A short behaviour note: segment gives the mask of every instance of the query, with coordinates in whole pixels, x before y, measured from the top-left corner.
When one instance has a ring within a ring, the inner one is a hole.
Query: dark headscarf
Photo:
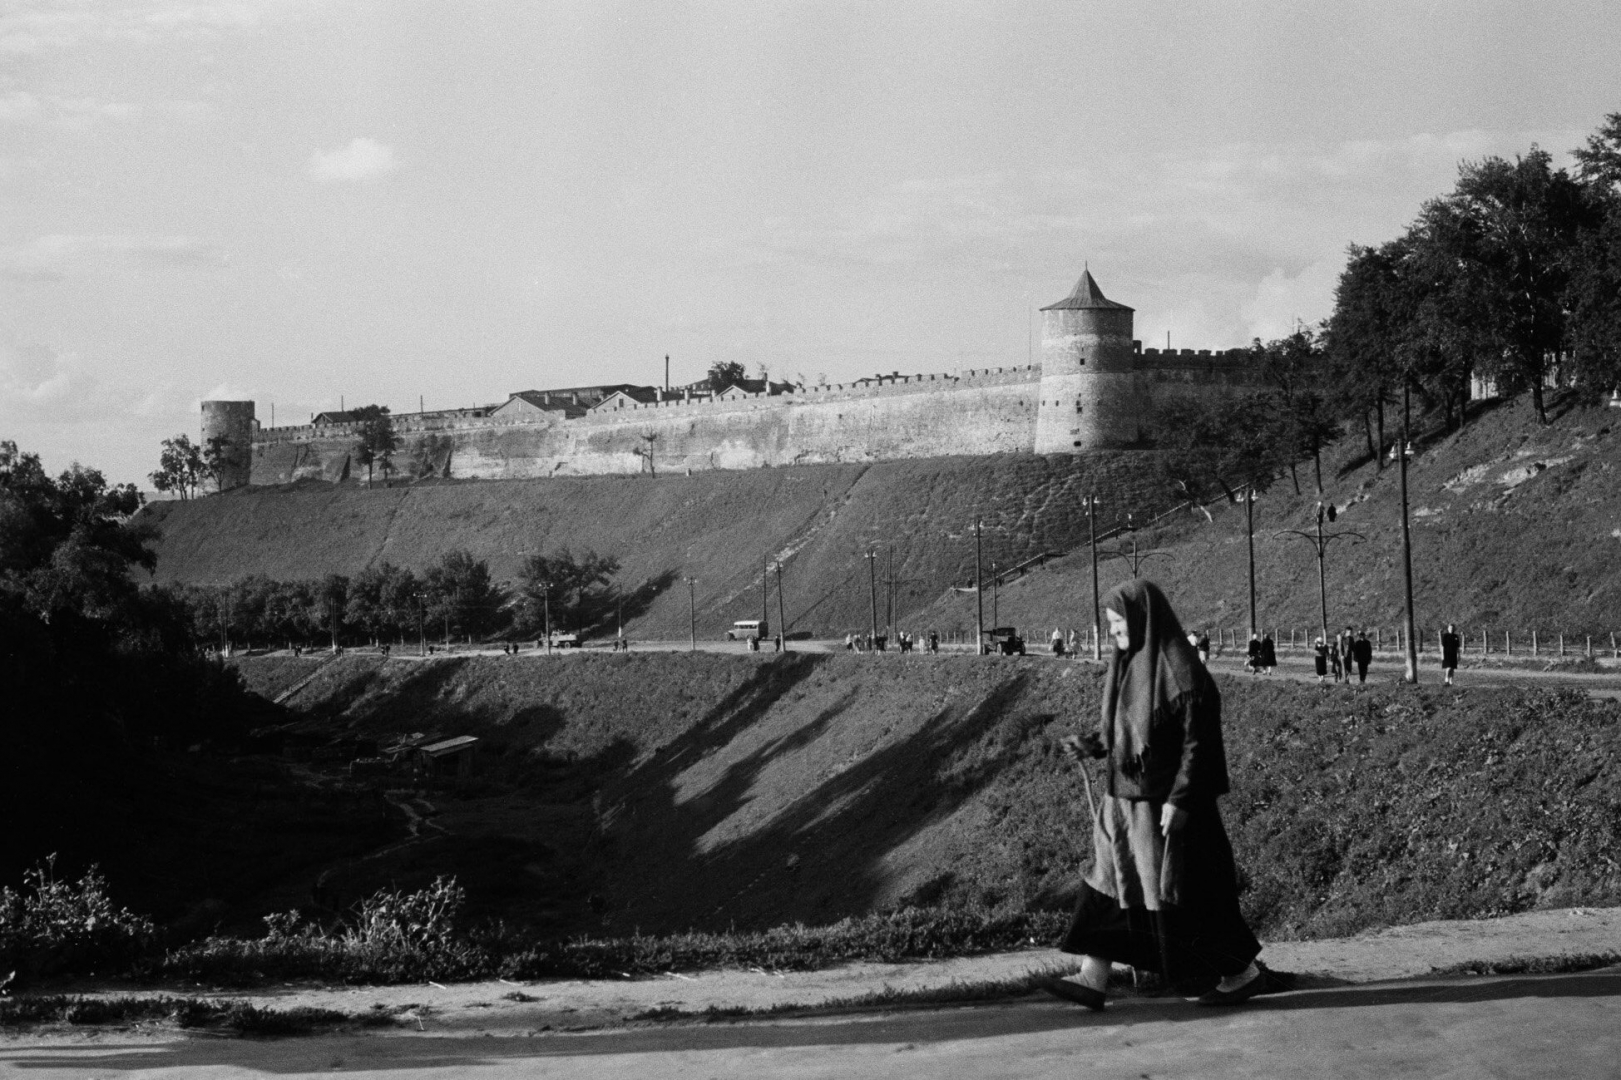
[[[1208,674],[1161,590],[1146,579],[1134,579],[1116,587],[1103,598],[1103,607],[1126,619],[1131,647],[1113,653],[1104,685],[1102,699],[1102,732],[1117,761],[1133,761],[1148,748],[1154,717],[1173,711],[1183,696],[1202,689],[1210,682]]]

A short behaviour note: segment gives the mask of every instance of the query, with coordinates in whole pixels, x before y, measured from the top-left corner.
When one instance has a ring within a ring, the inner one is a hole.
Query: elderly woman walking
[[[1096,734],[1065,739],[1065,749],[1078,760],[1093,756],[1107,760],[1105,795],[1094,809],[1094,859],[1061,951],[1083,957],[1078,975],[1041,981],[1048,992],[1095,1010],[1103,1009],[1112,962],[1159,972],[1168,985],[1215,985],[1198,1000],[1204,1004],[1237,1004],[1276,986],[1257,958],[1261,947],[1241,916],[1232,850],[1217,808],[1217,798],[1229,790],[1221,726],[1221,701],[1217,687],[1184,634],[1166,598],[1154,584],[1140,579],[1116,587],[1103,601],[1115,646],[1103,688],[1101,727]]]

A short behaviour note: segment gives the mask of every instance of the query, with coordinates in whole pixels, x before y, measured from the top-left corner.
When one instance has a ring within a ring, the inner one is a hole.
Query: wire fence
[[[1578,635],[1534,630],[1517,637],[1508,632],[1472,631],[1459,627],[1460,657],[1621,659],[1621,632]],[[1319,628],[1264,629],[1260,632],[1272,634],[1276,651],[1311,652],[1320,633]],[[1245,630],[1216,628],[1208,630],[1213,656],[1247,655],[1248,636]],[[1386,634],[1382,628],[1366,629],[1375,653],[1403,653],[1406,647],[1405,632],[1399,627]],[[1094,628],[1059,628],[1066,652],[1093,652]],[[1029,649],[1050,649],[1053,636],[1052,628],[1014,628]],[[1423,630],[1416,636],[1419,654],[1440,654],[1442,629]],[[944,631],[939,635],[942,646],[971,648],[975,635],[972,629]],[[927,635],[917,634],[920,641]]]

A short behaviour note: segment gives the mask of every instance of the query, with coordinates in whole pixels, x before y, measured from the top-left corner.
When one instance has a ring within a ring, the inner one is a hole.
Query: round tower
[[[1034,451],[1041,454],[1068,453],[1128,446],[1139,442],[1146,419],[1139,378],[1134,367],[1133,308],[1106,298],[1087,269],[1068,298],[1043,308],[1042,361]]]
[[[201,449],[207,454],[214,440],[219,439],[221,456],[219,474],[214,486],[219,492],[246,485],[250,482],[253,438],[256,426],[254,401],[202,401]]]

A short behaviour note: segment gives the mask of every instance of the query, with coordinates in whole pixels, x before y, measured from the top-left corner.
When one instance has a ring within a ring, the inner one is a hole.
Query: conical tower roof
[[[1109,309],[1133,311],[1132,307],[1107,299],[1104,295],[1087,268],[1071,293],[1066,299],[1040,309],[1044,311],[1061,310]]]

